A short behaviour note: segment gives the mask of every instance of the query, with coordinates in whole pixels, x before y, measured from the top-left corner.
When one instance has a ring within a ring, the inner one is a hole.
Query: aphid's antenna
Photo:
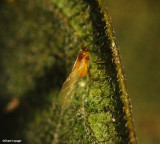
[[[101,41],[105,38],[104,37],[101,37],[97,38],[91,38],[91,39],[84,42],[83,41],[85,40],[81,40],[82,42],[82,47],[88,47],[92,45],[98,44],[97,42],[99,42],[99,46],[100,45],[103,45],[104,43],[104,41]],[[91,37],[92,37],[92,36],[91,35]],[[89,43],[91,44],[88,44]],[[101,43],[102,44],[100,44],[100,43]]]

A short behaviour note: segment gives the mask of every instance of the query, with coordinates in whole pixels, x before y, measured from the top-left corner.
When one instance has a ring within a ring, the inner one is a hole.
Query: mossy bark
[[[124,76],[122,70],[118,51],[113,33],[109,16],[101,0],[53,0],[47,2],[43,0],[27,1],[17,0],[13,1],[2,1],[1,10],[1,38],[0,44],[2,48],[0,52],[2,72],[1,75],[1,97],[4,106],[11,97],[17,97],[20,101],[19,108],[10,114],[6,114],[0,113],[3,117],[2,124],[10,123],[8,129],[12,132],[4,132],[2,136],[16,137],[26,143],[79,143],[124,144],[128,143],[135,144],[136,142],[132,120],[129,97],[126,89]],[[89,71],[87,77],[80,79],[77,86],[73,100],[63,116],[60,115],[61,111],[58,102],[58,94],[62,84],[69,73],[76,58],[83,46],[88,48],[90,55]],[[4,99],[3,94],[9,95]],[[1,133],[5,128],[4,126]]]

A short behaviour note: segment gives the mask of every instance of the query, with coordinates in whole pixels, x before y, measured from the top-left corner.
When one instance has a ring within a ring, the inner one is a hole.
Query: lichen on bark
[[[10,75],[10,79],[7,80],[8,85],[4,86],[7,91],[21,100],[20,106],[12,115],[11,121],[15,116],[19,126],[15,134],[11,134],[22,138],[27,143],[85,143],[116,144],[136,143],[131,114],[130,104],[124,80],[118,52],[109,17],[101,0],[53,0],[47,2],[43,0],[40,1],[36,0],[32,2],[30,1],[14,0],[16,1],[4,2],[2,9],[3,14],[2,21],[8,20],[13,24],[7,23],[7,27],[1,22],[8,34],[4,34],[5,38],[1,44],[8,49],[1,49],[2,52],[9,53],[10,49],[14,49],[13,54],[9,54],[11,60],[7,60],[3,54],[1,54],[3,60],[4,76]],[[61,111],[58,102],[58,93],[64,80],[71,70],[73,64],[79,52],[83,46],[87,47],[90,53],[89,71],[87,76],[79,80],[77,87],[75,91],[75,95],[69,107],[66,111],[63,116],[60,115]],[[14,63],[18,68],[18,75],[15,67],[9,67]],[[15,21],[9,19],[12,14],[15,17]],[[14,34],[14,43],[9,35]],[[16,58],[18,60],[10,62]],[[18,80],[15,84],[15,79]]]

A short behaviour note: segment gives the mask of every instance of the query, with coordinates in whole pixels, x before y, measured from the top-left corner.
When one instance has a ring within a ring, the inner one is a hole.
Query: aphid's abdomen
[[[80,77],[85,77],[87,75],[88,71],[88,65],[85,65],[81,73]]]

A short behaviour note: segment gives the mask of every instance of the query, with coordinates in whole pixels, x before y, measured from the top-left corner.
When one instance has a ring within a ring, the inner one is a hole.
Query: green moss
[[[98,79],[99,75],[97,72],[98,71],[98,67],[97,64],[92,64],[90,67],[90,74],[93,79]]]
[[[108,106],[109,102],[109,98],[104,98],[103,95],[102,91],[100,86],[103,84],[99,83],[94,83],[96,84],[92,84],[90,87],[89,93],[88,96],[88,100],[87,98],[88,102],[88,109],[91,110],[102,110],[106,107]]]
[[[92,130],[93,131],[95,136],[99,142],[102,142],[107,141],[111,138],[110,135],[109,130],[111,129],[108,129],[108,126],[111,121],[111,116],[112,118],[111,114],[107,113],[93,113],[95,114],[90,114],[88,118],[88,120],[90,124],[90,126]]]

